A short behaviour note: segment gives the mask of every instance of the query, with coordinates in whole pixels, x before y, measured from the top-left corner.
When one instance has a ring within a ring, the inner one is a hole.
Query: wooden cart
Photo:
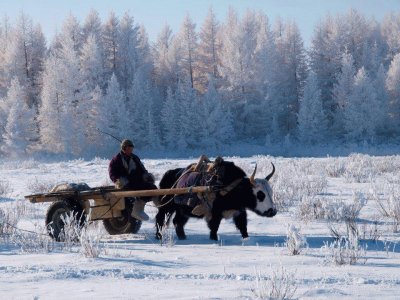
[[[85,221],[91,221],[102,220],[105,228],[109,234],[116,235],[114,234],[134,233],[138,232],[141,226],[142,222],[136,219],[131,216],[132,204],[136,197],[148,197],[168,195],[175,195],[193,193],[200,193],[209,192],[212,187],[206,186],[200,186],[185,188],[163,189],[146,190],[128,191],[115,189],[112,185],[107,187],[99,187],[82,190],[67,190],[24,196],[32,203],[52,202],[47,211],[45,223],[50,236],[57,240],[62,240],[61,233],[63,233],[65,216],[72,213],[82,226]]]

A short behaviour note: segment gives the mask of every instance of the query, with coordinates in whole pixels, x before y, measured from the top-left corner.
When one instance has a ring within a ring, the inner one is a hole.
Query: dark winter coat
[[[144,182],[143,175],[147,174],[148,172],[142,163],[139,157],[133,154],[129,156],[125,155],[122,151],[114,156],[111,160],[109,164],[109,175],[111,180],[115,183],[118,179],[122,177],[126,177],[129,182],[125,189],[146,189],[148,182]],[[129,160],[133,160],[136,166],[130,173],[124,166],[122,159],[126,159],[125,160],[129,166]]]

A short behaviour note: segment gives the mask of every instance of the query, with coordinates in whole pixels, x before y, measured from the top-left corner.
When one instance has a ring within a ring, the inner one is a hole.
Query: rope
[[[4,226],[4,225],[8,225],[10,227],[15,229],[19,231],[25,232],[37,235],[40,236],[38,235],[44,236],[48,236],[48,234],[45,234],[32,231],[23,229],[21,229],[7,222],[0,222],[0,224]]]

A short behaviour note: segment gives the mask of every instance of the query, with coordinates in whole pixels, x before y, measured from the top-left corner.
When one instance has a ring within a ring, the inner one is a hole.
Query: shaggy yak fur
[[[222,218],[228,213],[232,217],[236,226],[244,239],[248,237],[247,226],[247,219],[246,208],[261,216],[270,217],[275,216],[277,212],[272,200],[272,190],[268,182],[275,170],[273,165],[273,171],[264,179],[258,179],[252,180],[248,178],[243,170],[235,165],[233,162],[222,161],[215,167],[216,185],[222,189],[236,181],[237,183],[229,192],[225,193],[220,190],[216,191],[215,198],[212,205],[211,214],[206,219],[210,232],[210,240],[218,240],[217,232]],[[156,216],[156,238],[162,239],[161,227],[169,223],[171,217],[175,213],[173,221],[178,239],[186,239],[184,227],[190,217],[195,217],[200,218],[191,213],[193,207],[183,204],[175,203],[172,196],[165,196],[161,201],[161,205]],[[160,189],[172,188],[185,169],[181,168],[166,171],[160,182]]]

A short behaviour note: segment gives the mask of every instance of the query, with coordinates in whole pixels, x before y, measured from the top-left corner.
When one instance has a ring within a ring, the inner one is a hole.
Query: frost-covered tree
[[[331,117],[327,119],[333,121],[330,125],[331,133],[334,137],[343,138],[345,133],[344,116],[344,112],[349,102],[353,87],[353,83],[355,74],[354,60],[351,54],[345,52],[342,57],[341,67],[341,71],[338,75],[337,82],[334,87],[333,92],[333,105],[328,111],[328,115]]]
[[[191,82],[190,78],[185,79],[187,80],[183,80],[178,83],[177,91],[175,96],[179,106],[178,114],[179,126],[179,133],[178,138],[180,142],[179,146],[183,149],[188,148],[195,149],[202,146],[202,141],[200,137],[202,123],[203,121],[200,117],[198,112],[199,110],[199,104],[196,93],[195,89],[191,86]]]
[[[321,96],[324,110],[327,117],[329,128],[334,124],[334,110],[335,106],[333,94],[333,89],[337,81],[336,80],[337,75],[340,71],[341,65],[341,57],[340,48],[336,40],[337,32],[336,26],[333,17],[327,15],[324,19],[319,22],[314,29],[314,33],[311,44],[311,48],[309,52],[311,69],[316,73],[319,87],[321,91]]]
[[[158,129],[156,125],[156,114],[159,110],[155,104],[155,94],[152,89],[150,81],[144,80],[142,74],[137,74],[134,79],[132,91],[129,97],[131,98],[130,105],[127,109],[129,114],[129,125],[128,125],[130,134],[138,143],[139,147],[153,147],[153,139],[158,145],[160,138],[158,135]]]
[[[197,56],[198,44],[198,36],[195,30],[196,24],[192,20],[188,14],[187,14],[184,19],[179,32],[177,36],[177,40],[179,41],[181,50],[179,59],[178,63],[182,71],[184,77],[190,78],[190,82],[192,89],[195,85],[195,72]]]
[[[242,20],[238,19],[235,11],[230,10],[223,27],[223,33],[222,37],[223,45],[221,52],[221,74],[223,78],[222,88],[221,89],[224,93],[224,98],[228,99],[229,107],[234,115],[235,121],[235,131],[242,137],[255,135],[260,133],[259,126],[263,126],[262,121],[258,118],[263,116],[255,112],[260,111],[262,98],[261,89],[256,78],[257,63],[256,54],[258,32],[260,27],[256,20],[254,11],[247,11]]]
[[[90,36],[94,37],[96,41],[100,41],[101,39],[102,25],[101,20],[97,11],[93,9],[91,9],[86,17],[83,25],[82,28],[83,41],[87,41]]]
[[[6,77],[7,72],[6,67],[5,68],[7,62],[5,57],[6,53],[7,45],[9,44],[10,32],[10,27],[8,18],[5,16],[1,19],[0,26],[0,98],[5,96],[7,92],[7,85],[8,87],[7,79],[7,75]]]
[[[307,68],[305,62],[305,52],[302,40],[297,27],[295,23],[291,22],[287,23],[278,20],[274,28],[275,44],[276,48],[274,57],[272,78],[271,79],[269,96],[272,110],[276,117],[281,134],[285,135],[289,134],[293,135],[296,129],[297,116],[299,105],[299,101],[302,95],[304,85],[307,73]]]
[[[116,76],[113,74],[108,83],[106,92],[104,96],[99,98],[101,102],[97,105],[98,111],[97,127],[102,131],[111,134],[120,139],[129,138],[129,125],[128,118],[130,117],[127,111],[126,106],[124,93],[121,89]],[[104,146],[105,152],[112,153],[116,147],[115,146],[115,140],[103,136],[105,145]]]
[[[104,75],[104,70],[102,60],[101,52],[96,39],[94,35],[90,35],[87,39],[82,48],[80,59],[80,70],[84,83],[90,91],[94,89],[98,84],[101,88],[105,88]]]
[[[27,96],[26,99],[28,106],[37,105],[39,101],[38,96],[40,91],[41,85],[40,75],[43,70],[43,62],[46,49],[46,43],[42,32],[40,26],[34,26],[32,20],[24,14],[21,14],[18,19],[17,23],[10,31],[4,54],[4,75],[5,85],[8,86],[13,78],[17,77],[20,83],[24,88]]]
[[[45,67],[43,77],[43,87],[41,95],[41,104],[39,108],[40,141],[43,149],[44,150],[57,153],[65,152],[64,145],[64,137],[70,135],[72,131],[71,123],[65,122],[64,121],[69,113],[68,107],[65,106],[63,101],[62,88],[63,75],[61,71],[61,60],[53,54],[51,54],[45,63]]]
[[[134,25],[134,18],[127,13],[126,12],[119,22],[119,33],[117,41],[117,49],[116,53],[117,65],[116,74],[120,85],[125,94],[131,87],[137,66],[138,62],[138,55],[137,51],[138,43],[138,26]]]
[[[102,31],[102,42],[104,53],[104,65],[107,76],[107,78],[111,78],[112,74],[116,74],[117,72],[118,57],[117,57],[119,34],[120,34],[119,21],[114,12],[111,12],[105,24],[103,24]]]
[[[354,79],[354,83],[352,91],[344,110],[344,118],[347,141],[353,141],[357,142],[364,141],[373,141],[377,129],[381,120],[376,117],[380,108],[376,100],[376,96],[371,82],[364,68],[361,68],[357,73]]]
[[[204,92],[208,85],[208,81],[209,75],[216,79],[220,77],[219,71],[220,63],[220,53],[222,45],[219,37],[220,27],[219,23],[211,7],[200,29],[199,38],[200,38],[198,50],[198,63],[197,67],[198,73],[198,87],[200,91]]]
[[[298,128],[299,140],[304,143],[310,143],[312,144],[321,142],[325,140],[325,136],[327,132],[326,116],[325,115],[322,107],[321,92],[318,86],[317,77],[314,72],[310,72],[304,88],[304,92],[300,102],[300,107],[298,117]]]
[[[167,95],[162,107],[161,114],[161,125],[162,123],[161,129],[162,143],[168,148],[173,149],[177,146],[176,141],[178,135],[180,131],[179,120],[178,116],[179,116],[180,107],[178,102],[171,88],[168,88]]]
[[[159,89],[164,100],[167,96],[167,91],[171,84],[172,77],[169,58],[169,54],[171,43],[172,35],[172,31],[168,25],[165,25],[162,29],[158,36],[154,46],[152,49],[152,59],[154,64],[154,68],[153,79],[156,85]]]
[[[383,64],[381,64],[376,72],[374,72],[376,75],[372,82],[372,86],[375,93],[378,108],[375,113],[377,121],[377,126],[376,131],[377,135],[386,140],[388,136],[393,134],[392,127],[393,127],[390,121],[389,116],[389,98],[388,93],[386,89],[386,73]]]
[[[11,104],[7,119],[5,125],[3,136],[4,142],[0,150],[8,155],[17,157],[23,154],[27,154],[29,151],[29,147],[36,138],[37,133],[35,119],[34,121],[35,109],[28,106],[25,101],[26,95],[23,87],[19,83],[19,82],[16,76],[12,81],[7,96],[6,102]]]
[[[400,73],[400,53],[395,55],[392,61],[391,61],[389,69],[387,73],[386,86],[387,90],[389,94],[389,99],[390,116],[394,129],[400,132]]]
[[[85,129],[87,125],[87,118],[88,102],[90,98],[90,93],[87,89],[80,71],[78,52],[75,49],[76,44],[71,35],[70,37],[63,32],[64,39],[60,42],[60,48],[56,49],[50,57],[46,66],[42,96],[42,105],[40,113],[41,124],[40,128],[41,132],[42,143],[45,149],[57,152],[63,152],[66,154],[80,155],[84,149],[85,141]],[[46,128],[49,126],[54,128]]]
[[[381,27],[382,35],[387,47],[387,55],[385,58],[385,66],[389,65],[396,55],[396,54],[400,53],[400,38],[399,34],[400,30],[400,12],[392,12],[387,14],[382,22]]]
[[[212,77],[210,77],[206,94],[202,97],[200,105],[201,106],[200,117],[202,118],[201,135],[200,137],[203,142],[204,149],[212,149],[223,150],[223,147],[231,143],[234,136],[233,121],[233,117],[229,110],[222,106],[221,99],[215,87]]]
[[[57,34],[50,49],[53,51],[55,51],[60,48],[62,48],[63,41],[66,39],[72,40],[73,48],[78,54],[84,42],[84,38],[82,34],[82,28],[78,20],[75,16],[70,13],[64,22],[63,22],[61,30],[59,34]]]

